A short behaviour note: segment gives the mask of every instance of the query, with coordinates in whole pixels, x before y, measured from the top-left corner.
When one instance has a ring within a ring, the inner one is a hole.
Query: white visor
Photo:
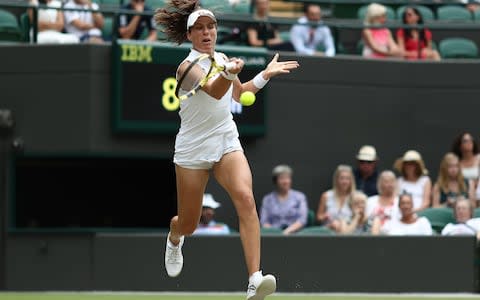
[[[187,21],[187,30],[192,26],[193,26],[198,19],[198,18],[202,16],[206,16],[210,18],[214,21],[216,22],[216,19],[214,15],[210,10],[204,9],[199,9],[190,14]]]

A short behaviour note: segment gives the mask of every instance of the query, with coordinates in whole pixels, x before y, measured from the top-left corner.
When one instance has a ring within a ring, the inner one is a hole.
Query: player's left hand
[[[228,72],[233,74],[237,74],[240,73],[244,66],[244,61],[241,59],[237,58],[233,57],[235,58],[230,58],[229,62],[234,62],[235,64],[235,66],[228,69]]]
[[[278,61],[279,55],[277,52],[275,55],[264,71],[263,76],[265,80],[267,80],[277,75],[290,73],[290,71],[299,67],[299,63],[296,61],[288,61],[280,62]]]

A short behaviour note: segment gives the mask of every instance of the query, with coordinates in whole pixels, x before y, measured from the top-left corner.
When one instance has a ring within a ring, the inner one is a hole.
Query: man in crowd
[[[360,149],[356,157],[357,161],[357,167],[354,171],[355,180],[357,189],[364,192],[368,197],[378,194],[377,187],[377,180],[378,176],[377,165],[378,158],[377,155],[376,150],[373,146],[367,145],[363,145]]]
[[[128,14],[123,14],[119,16],[119,30],[118,28],[119,36],[123,39],[130,39],[139,40],[142,36],[145,29],[148,30],[148,35],[146,36],[146,40],[151,41],[157,41],[157,32],[155,27],[155,23],[152,15]],[[123,10],[132,10],[139,13],[149,12],[153,12],[151,8],[144,4],[144,0],[129,0],[131,1],[122,7]]]

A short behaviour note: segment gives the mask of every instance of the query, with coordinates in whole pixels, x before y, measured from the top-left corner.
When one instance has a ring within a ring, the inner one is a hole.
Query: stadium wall
[[[178,278],[167,278],[163,263],[163,250],[165,246],[165,235],[86,234],[71,236],[37,234],[33,235],[11,235],[7,250],[7,290],[110,290],[133,291],[243,291],[246,286],[246,274],[239,236],[235,235],[224,237],[193,237],[188,239],[184,248],[185,268]],[[280,292],[404,292],[476,292],[476,240],[472,237],[344,237],[295,236],[287,238],[279,236],[263,236],[262,247],[263,269],[277,275]]]
[[[267,131],[265,136],[256,138],[241,138],[254,174],[254,185],[257,203],[261,204],[261,198],[273,188],[270,175],[272,167],[280,163],[290,164],[294,170],[294,188],[306,193],[311,208],[316,210],[321,193],[330,187],[333,170],[340,163],[354,164],[356,151],[363,143],[376,145],[380,157],[379,169],[392,168],[393,161],[407,150],[413,148],[421,152],[434,180],[442,155],[448,150],[455,135],[465,130],[479,137],[478,122],[480,83],[477,78],[480,61],[446,61],[439,63],[384,61],[370,61],[355,57],[339,57],[334,58],[298,57],[302,68],[292,74],[272,80],[269,85],[266,121]],[[154,156],[171,157],[175,137],[149,134],[115,134],[111,127],[111,67],[111,47],[107,45],[63,45],[59,46],[35,45],[5,45],[0,48],[0,106],[12,109],[16,120],[14,136],[24,139],[24,153],[59,155],[73,153],[77,155]],[[233,227],[237,227],[234,209],[225,192],[212,179],[207,189],[224,205],[217,212],[218,218]],[[282,59],[298,58],[284,55]]]

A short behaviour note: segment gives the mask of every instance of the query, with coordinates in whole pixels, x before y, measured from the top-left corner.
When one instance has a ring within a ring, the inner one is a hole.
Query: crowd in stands
[[[334,171],[331,188],[321,194],[316,208],[309,208],[307,198],[304,193],[293,188],[293,169],[287,165],[279,165],[273,168],[272,177],[274,190],[263,197],[259,211],[261,224],[263,232],[274,232],[286,235],[294,234],[310,227],[318,227],[333,234],[364,235],[471,235],[480,236],[480,218],[474,218],[474,212],[480,202],[480,186],[479,182],[480,156],[477,143],[469,132],[461,133],[454,141],[451,151],[446,153],[439,164],[438,175],[433,184],[421,154],[414,150],[408,150],[392,164],[392,168],[379,172],[377,168],[378,156],[374,146],[364,145],[357,151],[355,168],[341,163]],[[428,212],[438,210],[451,215],[450,220],[437,229],[431,222]],[[199,228],[203,228],[212,219],[203,220],[204,214]],[[212,223],[214,233],[218,232],[216,223]],[[210,207],[217,208],[219,204]]]
[[[161,29],[155,25],[152,15],[156,7],[151,7],[145,4],[145,0],[123,0],[127,3],[118,8],[132,12],[117,14],[117,22],[111,22],[111,15],[106,17],[99,11],[99,5],[93,0],[29,0],[32,5],[44,4],[50,8],[38,10],[38,43],[72,43],[87,42],[98,43],[112,39],[111,30],[105,28],[117,26],[115,33],[118,38],[153,41],[161,40]],[[331,30],[323,21],[321,7],[317,4],[305,3],[303,15],[295,21],[288,31],[281,29],[270,17],[270,0],[252,0],[251,18],[232,29],[232,33],[219,32],[218,43],[231,43],[247,45],[254,47],[264,47],[270,50],[290,51],[303,55],[333,56],[340,52],[338,47],[343,47],[340,42],[335,40]],[[362,55],[367,58],[390,58],[413,60],[440,60],[441,56],[433,39],[432,31],[424,27],[425,23],[424,11],[414,5],[405,7],[397,12],[398,24],[405,26],[394,30],[388,27],[389,19],[393,16],[388,7],[377,3],[371,3],[361,15],[365,27],[361,32],[361,37],[358,45]],[[480,6],[474,1],[470,1],[464,5],[473,12]],[[34,21],[32,9],[28,9],[30,23]],[[90,11],[76,11],[67,9],[83,9]],[[227,0],[221,6],[229,5]],[[58,10],[62,6],[67,10]]]

